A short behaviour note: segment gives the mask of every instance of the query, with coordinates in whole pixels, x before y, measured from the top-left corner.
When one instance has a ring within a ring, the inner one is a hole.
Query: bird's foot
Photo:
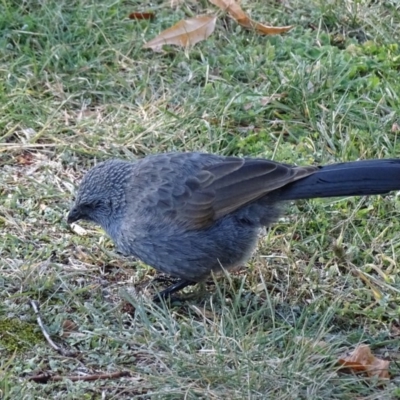
[[[194,285],[198,282],[195,282],[187,280],[179,280],[179,281],[159,292],[153,297],[153,301],[156,302],[160,302],[163,298],[164,300],[172,298],[172,294],[188,286]]]

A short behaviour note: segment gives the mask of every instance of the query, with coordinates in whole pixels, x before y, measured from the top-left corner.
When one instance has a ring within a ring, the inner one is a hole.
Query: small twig
[[[35,382],[42,383],[61,381],[67,379],[74,382],[79,381],[94,381],[102,379],[117,379],[117,378],[130,376],[130,373],[127,371],[118,371],[120,372],[108,373],[101,373],[89,375],[77,376],[70,376],[52,375],[48,373],[44,373],[29,377],[28,379]]]
[[[45,327],[40,314],[39,306],[37,302],[33,300],[30,300],[30,304],[36,314],[37,322],[45,338],[52,348],[54,349],[60,354],[67,357],[74,357],[78,354],[76,353],[78,352],[70,351],[63,349],[56,344],[54,342],[51,338]]]

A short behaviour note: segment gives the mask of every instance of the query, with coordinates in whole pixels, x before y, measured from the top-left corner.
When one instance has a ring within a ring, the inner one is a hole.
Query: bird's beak
[[[70,211],[67,217],[67,223],[70,224],[79,220],[83,217],[83,216],[79,210],[78,208],[73,207]]]

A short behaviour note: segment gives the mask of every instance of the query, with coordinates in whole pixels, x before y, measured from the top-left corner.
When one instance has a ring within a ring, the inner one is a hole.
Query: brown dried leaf
[[[32,154],[28,152],[23,152],[23,153],[17,156],[16,159],[17,163],[21,165],[32,165],[34,162],[34,158]]]
[[[390,377],[388,369],[389,369],[389,361],[380,359],[374,356],[371,351],[369,345],[359,345],[354,351],[349,354],[346,354],[339,359],[339,363],[344,367],[359,372],[366,372],[368,376],[377,376],[383,379],[389,379]]]
[[[264,25],[260,23],[250,20],[248,21],[251,22],[247,25],[242,25],[245,27],[251,29],[255,29],[258,33],[268,35],[281,34],[287,32],[293,28],[293,26],[290,26],[276,27]]]
[[[77,332],[78,328],[78,325],[74,322],[71,320],[67,320],[64,320],[62,324],[62,332],[61,337],[68,337],[72,334],[71,333]]]
[[[208,0],[213,4],[219,7],[221,10],[226,11],[242,26],[248,29],[252,29],[256,31],[261,34],[279,34],[284,33],[292,29],[292,26],[277,27],[269,26],[259,23],[250,19],[249,17],[234,0]]]
[[[186,20],[182,20],[170,28],[162,32],[156,37],[142,46],[145,48],[150,48],[155,51],[161,51],[163,45],[168,44],[186,47],[192,46],[199,42],[208,38],[213,33],[215,28],[216,16],[204,15]]]
[[[391,130],[392,133],[396,133],[400,131],[400,127],[398,123],[394,122],[396,123],[393,123]]]
[[[209,0],[210,2],[218,7],[223,11],[225,11],[229,13],[233,18],[239,22],[241,20],[248,20],[249,18],[246,13],[242,10],[239,4],[238,4],[233,0]]]

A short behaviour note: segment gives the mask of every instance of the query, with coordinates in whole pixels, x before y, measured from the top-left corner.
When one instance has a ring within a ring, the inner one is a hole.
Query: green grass
[[[184,2],[173,10],[168,2],[110,1],[0,1],[0,320],[8,327],[11,321],[22,320],[15,332],[0,332],[0,399],[198,399],[355,399],[387,399],[400,397],[398,365],[391,363],[392,380],[383,384],[369,377],[338,372],[337,357],[361,343],[369,343],[376,355],[393,361],[399,357],[400,282],[398,260],[400,252],[400,201],[396,193],[386,196],[305,201],[287,205],[283,218],[269,230],[247,268],[183,295],[180,301],[168,306],[151,304],[153,270],[140,262],[118,257],[110,240],[96,227],[84,223],[85,236],[71,231],[64,220],[78,182],[89,166],[111,157],[136,158],[152,153],[175,150],[198,150],[230,155],[260,156],[298,165],[399,156],[400,94],[400,8],[396,1],[292,1],[286,2],[242,1],[242,6],[258,21],[279,25],[294,24],[295,28],[284,36],[263,37],[242,29],[229,18],[218,20],[215,34],[188,52],[171,46],[163,54],[141,49],[144,42],[179,20],[216,9],[205,0]],[[64,376],[101,372],[130,371],[131,377],[93,382],[66,381],[39,384],[28,381],[29,376],[45,371]],[[43,319],[55,342],[81,352],[79,359],[60,356],[41,338],[34,311],[28,306],[31,299],[39,301]],[[131,21],[126,18],[131,11],[156,11],[156,21]],[[62,336],[66,319],[77,325],[70,335]],[[12,351],[7,343],[13,335]]]

